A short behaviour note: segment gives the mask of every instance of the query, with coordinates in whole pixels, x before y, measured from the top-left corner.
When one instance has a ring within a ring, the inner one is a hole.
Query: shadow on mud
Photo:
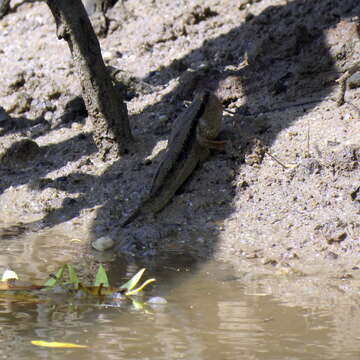
[[[191,184],[184,185],[180,191],[189,192],[187,207],[179,206],[177,210],[185,215],[188,226],[178,226],[171,235],[172,239],[168,245],[161,244],[156,252],[174,259],[182,253],[191,253],[196,257],[211,258],[218,242],[218,227],[212,225],[229,217],[234,210],[231,204],[235,193],[231,179],[223,174],[228,170],[234,169],[236,174],[244,160],[244,154],[252,152],[256,139],[266,146],[272,145],[280,131],[288,127],[300,116],[314,107],[330,94],[339,75],[334,66],[334,56],[346,58],[350,50],[343,47],[330,54],[331,47],[325,42],[325,31],[337,25],[342,19],[360,15],[360,5],[352,0],[339,2],[335,1],[319,1],[311,4],[305,1],[295,1],[285,6],[274,6],[268,8],[242,25],[215,39],[206,41],[202,47],[191,52],[186,56],[173,62],[170,66],[145,78],[146,82],[154,84],[164,84],[173,78],[180,77],[179,86],[159,103],[146,109],[142,114],[158,112],[167,104],[173,105],[173,113],[178,113],[178,107],[184,99],[191,100],[194,90],[201,88],[209,88],[217,91],[226,107],[230,107],[235,112],[235,116],[224,116],[224,138],[230,138],[234,149],[230,155],[217,154],[209,161],[221,171],[211,172],[212,165],[205,166],[192,176],[192,182],[201,181],[206,189],[197,187],[193,194]],[[130,236],[127,241],[137,243],[142,262],[146,254],[151,254],[152,234],[146,226],[139,236]],[[216,209],[205,206],[188,210],[192,198],[211,196],[216,197],[220,191],[224,200]],[[115,204],[109,207],[105,206],[100,209],[94,225],[94,235],[104,227],[107,232],[112,226],[104,219],[112,219],[111,209],[117,208]],[[285,121],[271,121],[265,114],[286,109],[289,116]],[[156,217],[158,225],[166,219],[169,213],[168,206]],[[129,233],[119,231],[119,236],[125,244]],[[127,193],[134,194],[140,190],[129,186]],[[210,213],[211,221],[196,221],[193,217],[207,219]],[[242,66],[246,52],[249,62],[247,66]],[[191,74],[187,73],[187,69],[195,69]],[[204,69],[201,64],[209,64]],[[159,244],[154,239],[155,247]],[[107,173],[113,172],[111,167]],[[154,124],[154,130],[159,125]]]
[[[237,172],[244,160],[244,153],[251,153],[256,138],[266,145],[271,145],[281,130],[291,125],[300,114],[314,107],[331,92],[336,80],[339,76],[334,66],[333,56],[346,56],[351,49],[340,48],[335,55],[329,52],[330,48],[326,43],[324,31],[335,26],[344,18],[351,18],[360,15],[360,4],[354,0],[331,1],[325,0],[314,2],[299,0],[284,6],[272,6],[226,34],[205,42],[202,47],[175,61],[168,67],[152,74],[143,80],[153,85],[166,84],[169,80],[180,76],[179,86],[158,103],[145,109],[141,116],[152,118],[152,129],[158,134],[138,154],[126,156],[106,169],[101,176],[95,177],[75,173],[39,186],[58,188],[69,192],[76,191],[82,194],[76,201],[65,200],[62,207],[41,220],[42,226],[50,226],[70,220],[79,214],[82,209],[100,205],[92,230],[94,238],[114,231],[123,213],[129,211],[125,200],[138,193],[144,194],[156,168],[141,160],[151,153],[156,141],[168,138],[172,124],[164,125],[149,114],[160,113],[165,106],[173,114],[178,114],[183,100],[191,100],[195,89],[206,87],[217,91],[225,106],[231,108],[236,114],[224,116],[224,138],[230,139],[233,149],[231,156],[224,154],[216,154],[192,176],[192,182],[203,182],[201,189],[188,183],[179,190],[185,200],[175,211],[184,212],[188,225],[174,224],[170,235],[174,240],[165,245],[155,239],[162,236],[160,223],[167,217],[167,207],[158,215],[154,225],[160,226],[160,230],[139,230],[135,236],[127,231],[120,230],[117,234],[122,240],[123,247],[140,254],[142,262],[152,263],[154,254],[176,260],[180,254],[191,253],[190,258],[211,258],[216,248],[219,229],[213,224],[229,217],[233,211],[232,202],[235,193],[229,171]],[[74,138],[63,144],[51,145],[47,151],[51,163],[51,153],[56,151],[59,146],[69,148],[68,156],[36,173],[35,177],[41,177],[52,169],[61,167],[78,156],[93,153],[93,141],[86,136],[80,139]],[[254,115],[287,109],[289,116],[286,121],[272,122],[266,116],[258,117]],[[130,165],[144,181],[141,190],[137,184],[123,176]],[[7,186],[28,183],[34,181],[23,173],[14,183],[1,185],[2,192]],[[75,155],[71,150],[76,141],[84,144],[83,152]],[[216,208],[210,208],[205,204],[208,196],[216,197]],[[203,203],[196,209],[188,207],[194,198],[202,199]],[[242,66],[246,52],[249,62],[248,66]],[[115,195],[113,189],[119,189],[119,181],[124,189]],[[190,74],[186,72],[188,68],[196,70]],[[91,195],[97,192],[97,202]],[[191,221],[195,217],[204,221]],[[212,171],[213,166],[222,171]],[[151,163],[158,162],[156,157]],[[211,212],[211,221],[207,220]],[[200,65],[209,64],[205,68]]]

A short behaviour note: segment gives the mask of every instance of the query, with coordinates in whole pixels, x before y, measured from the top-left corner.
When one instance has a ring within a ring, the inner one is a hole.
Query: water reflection
[[[100,305],[96,300],[84,299],[71,300],[67,297],[40,295],[38,301],[14,300],[0,297],[0,356],[5,359],[97,359],[101,357],[107,359],[308,359],[355,359],[360,355],[359,346],[360,339],[359,318],[358,283],[354,280],[327,283],[318,278],[282,277],[271,276],[249,280],[249,274],[236,272],[228,266],[216,263],[199,263],[193,258],[174,254],[168,258],[160,259],[149,267],[149,276],[158,278],[157,282],[147,294],[167,297],[168,305],[149,305],[147,311],[135,308],[132,304],[108,302]],[[0,243],[0,268],[12,265],[25,280],[38,281],[46,278],[51,267],[57,266],[65,262],[76,263],[78,255],[65,235],[53,233],[43,233],[22,238],[2,239]],[[134,274],[144,264],[128,263],[124,258],[110,264],[111,272],[110,276],[112,284],[121,284],[124,279]],[[89,349],[54,349],[38,348],[30,344],[31,340],[40,340],[70,342],[88,345]]]

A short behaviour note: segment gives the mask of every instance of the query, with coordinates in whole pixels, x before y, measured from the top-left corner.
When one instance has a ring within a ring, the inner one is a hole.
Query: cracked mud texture
[[[124,249],[129,249],[130,240],[148,246],[155,253],[189,253],[196,257],[220,259],[242,269],[261,274],[279,271],[297,274],[319,274],[329,278],[360,277],[360,89],[355,85],[346,90],[344,106],[335,105],[339,87],[336,81],[353,63],[360,60],[360,4],[357,0],[281,1],[219,1],[215,0],[143,1],[133,0],[117,4],[107,12],[109,23],[107,36],[99,29],[103,57],[107,65],[122,70],[115,75],[126,83],[126,98],[136,150],[130,154],[104,162],[99,159],[92,135],[92,125],[80,96],[81,90],[66,43],[56,39],[54,20],[43,2],[11,2],[11,12],[0,20],[0,107],[0,193],[1,222],[8,227],[21,223],[69,231],[86,245],[92,240],[110,233],[147,192],[174,122],[198,88],[210,88],[219,96],[225,108],[221,138],[228,141],[226,153],[214,153],[185,183],[169,205],[153,219],[136,222],[117,235]],[[85,246],[82,251],[92,251]]]

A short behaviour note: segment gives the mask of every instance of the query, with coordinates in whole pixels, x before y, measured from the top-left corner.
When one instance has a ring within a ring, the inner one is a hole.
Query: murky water
[[[87,300],[74,302],[62,297],[54,297],[49,301],[30,302],[0,298],[0,359],[7,359],[160,359],[277,359],[360,359],[359,302],[356,295],[347,296],[344,286],[359,286],[349,282],[326,286],[317,292],[317,279],[277,278],[256,279],[252,282],[247,277],[233,271],[229,266],[209,262],[200,264],[176,255],[171,261],[162,261],[161,270],[154,265],[147,275],[157,277],[157,283],[146,293],[150,296],[158,295],[167,298],[168,304],[138,308],[130,303],[112,303],[100,304]],[[58,234],[29,236],[25,238],[4,238],[0,240],[0,272],[9,265],[26,280],[41,282],[62,263],[74,261],[76,255],[67,236]],[[114,285],[119,285],[139,268],[119,260],[111,265],[111,280]],[[31,340],[69,342],[87,345],[87,349],[53,349],[36,347],[31,344]]]

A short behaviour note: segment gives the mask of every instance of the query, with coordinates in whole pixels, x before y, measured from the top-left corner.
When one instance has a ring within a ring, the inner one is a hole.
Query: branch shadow
[[[137,261],[144,262],[147,255],[155,254],[169,262],[180,254],[188,253],[198,258],[208,259],[212,258],[218,243],[219,231],[213,224],[229,217],[234,210],[232,203],[235,191],[227,173],[231,170],[238,171],[244,160],[244,154],[252,152],[258,138],[266,147],[271,145],[282,130],[287,128],[302,114],[312,109],[331,94],[339,76],[331,48],[327,43],[325,31],[337,25],[343,19],[357,18],[360,14],[360,4],[352,0],[339,2],[326,0],[313,3],[300,0],[285,5],[268,7],[262,13],[229,32],[214,39],[205,41],[202,46],[158,72],[149,74],[144,81],[154,85],[165,84],[172,79],[179,77],[179,86],[171,93],[163,97],[159,103],[145,109],[142,114],[161,112],[164,106],[172,106],[172,113],[179,113],[177,105],[186,99],[191,99],[195,89],[209,88],[217,92],[224,104],[235,112],[235,116],[224,116],[224,136],[230,138],[235,150],[230,157],[219,153],[196,172],[180,190],[178,196],[156,217],[161,227],[155,232],[146,224],[131,234],[123,229],[113,232],[122,245],[117,248],[120,253],[129,251],[140,256]],[[118,204],[110,203],[100,209],[93,226],[94,236],[98,236],[96,231],[110,232],[116,222],[109,209],[119,208],[117,215],[125,209]],[[180,223],[173,226],[169,234],[162,229],[165,223],[177,218],[172,215],[174,211],[180,214]],[[266,113],[281,112],[286,109],[288,115],[273,121],[266,117]],[[335,55],[346,59],[351,49],[340,48]],[[212,219],[194,227],[194,217],[207,219],[210,212]],[[129,184],[125,193],[135,195],[139,190]],[[195,197],[203,200],[195,210],[191,205]],[[217,207],[208,208],[207,199],[212,196],[212,204],[219,203]],[[203,186],[199,189],[191,185],[200,180]],[[166,236],[170,238],[169,242],[155,240]],[[242,65],[247,54],[249,63],[246,67]],[[222,171],[213,172],[214,167]],[[160,124],[154,124],[155,130]],[[189,68],[197,70],[189,72]]]
[[[148,75],[143,81],[153,85],[166,84],[169,80],[180,77],[179,86],[155,104],[144,109],[141,115],[131,117],[134,132],[143,142],[138,154],[131,154],[114,163],[100,176],[91,176],[77,173],[40,185],[44,187],[52,187],[71,192],[80,192],[81,196],[75,201],[65,199],[60,208],[50,212],[41,222],[42,226],[52,226],[72,219],[87,207],[100,206],[91,230],[93,238],[112,233],[119,242],[118,251],[141,263],[152,262],[156,254],[156,266],[161,267],[164,262],[170,262],[181,254],[188,254],[192,258],[207,260],[213,257],[219,238],[219,229],[214,224],[229,217],[234,210],[232,203],[235,193],[230,173],[238,171],[244,161],[244,154],[253,151],[255,137],[260,139],[266,145],[272,145],[280,131],[288,127],[304,112],[313,108],[330,94],[339,75],[334,65],[334,58],[325,40],[325,31],[339,23],[342,19],[360,16],[360,4],[354,0],[333,1],[320,0],[315,3],[297,0],[286,5],[269,7],[259,14],[227,33],[206,42],[199,48],[161,70]],[[173,122],[164,125],[154,114],[162,113],[175,114],[183,110],[179,104],[192,98],[194,90],[199,88],[208,88],[217,92],[226,107],[231,108],[236,116],[224,115],[224,137],[230,139],[234,150],[231,155],[216,154],[192,175],[171,203],[157,215],[157,221],[132,230],[118,228],[122,213],[128,211],[129,198],[140,198],[145,191],[161,155],[154,156],[151,161],[144,161],[151,153],[157,141],[167,139]],[[265,117],[254,116],[287,108],[288,117],[274,122]],[[87,135],[85,139],[74,139],[58,146],[67,147],[73,146],[74,142],[83,141],[87,150],[83,154],[91,154],[94,150],[92,141]],[[142,121],[154,121],[151,129],[155,134],[141,132]],[[129,166],[142,182],[141,189],[135,179],[124,177]],[[34,181],[25,175],[12,184],[16,185]],[[205,221],[196,224],[192,221],[195,215]],[[170,226],[170,230],[163,232],[163,220]],[[64,165],[70,159],[65,157],[56,167]],[[246,52],[250,63],[243,67]],[[192,205],[195,198],[200,200],[196,209]],[[48,149],[49,154],[57,149],[55,145]],[[340,49],[338,53],[346,55],[347,49]],[[37,172],[35,178],[43,176],[45,172]],[[96,191],[98,199],[94,202],[92,195]],[[195,186],[198,181],[202,183],[201,188]],[[158,221],[158,229],[152,227]],[[165,237],[170,241],[158,240]],[[212,218],[208,222],[209,212]]]

